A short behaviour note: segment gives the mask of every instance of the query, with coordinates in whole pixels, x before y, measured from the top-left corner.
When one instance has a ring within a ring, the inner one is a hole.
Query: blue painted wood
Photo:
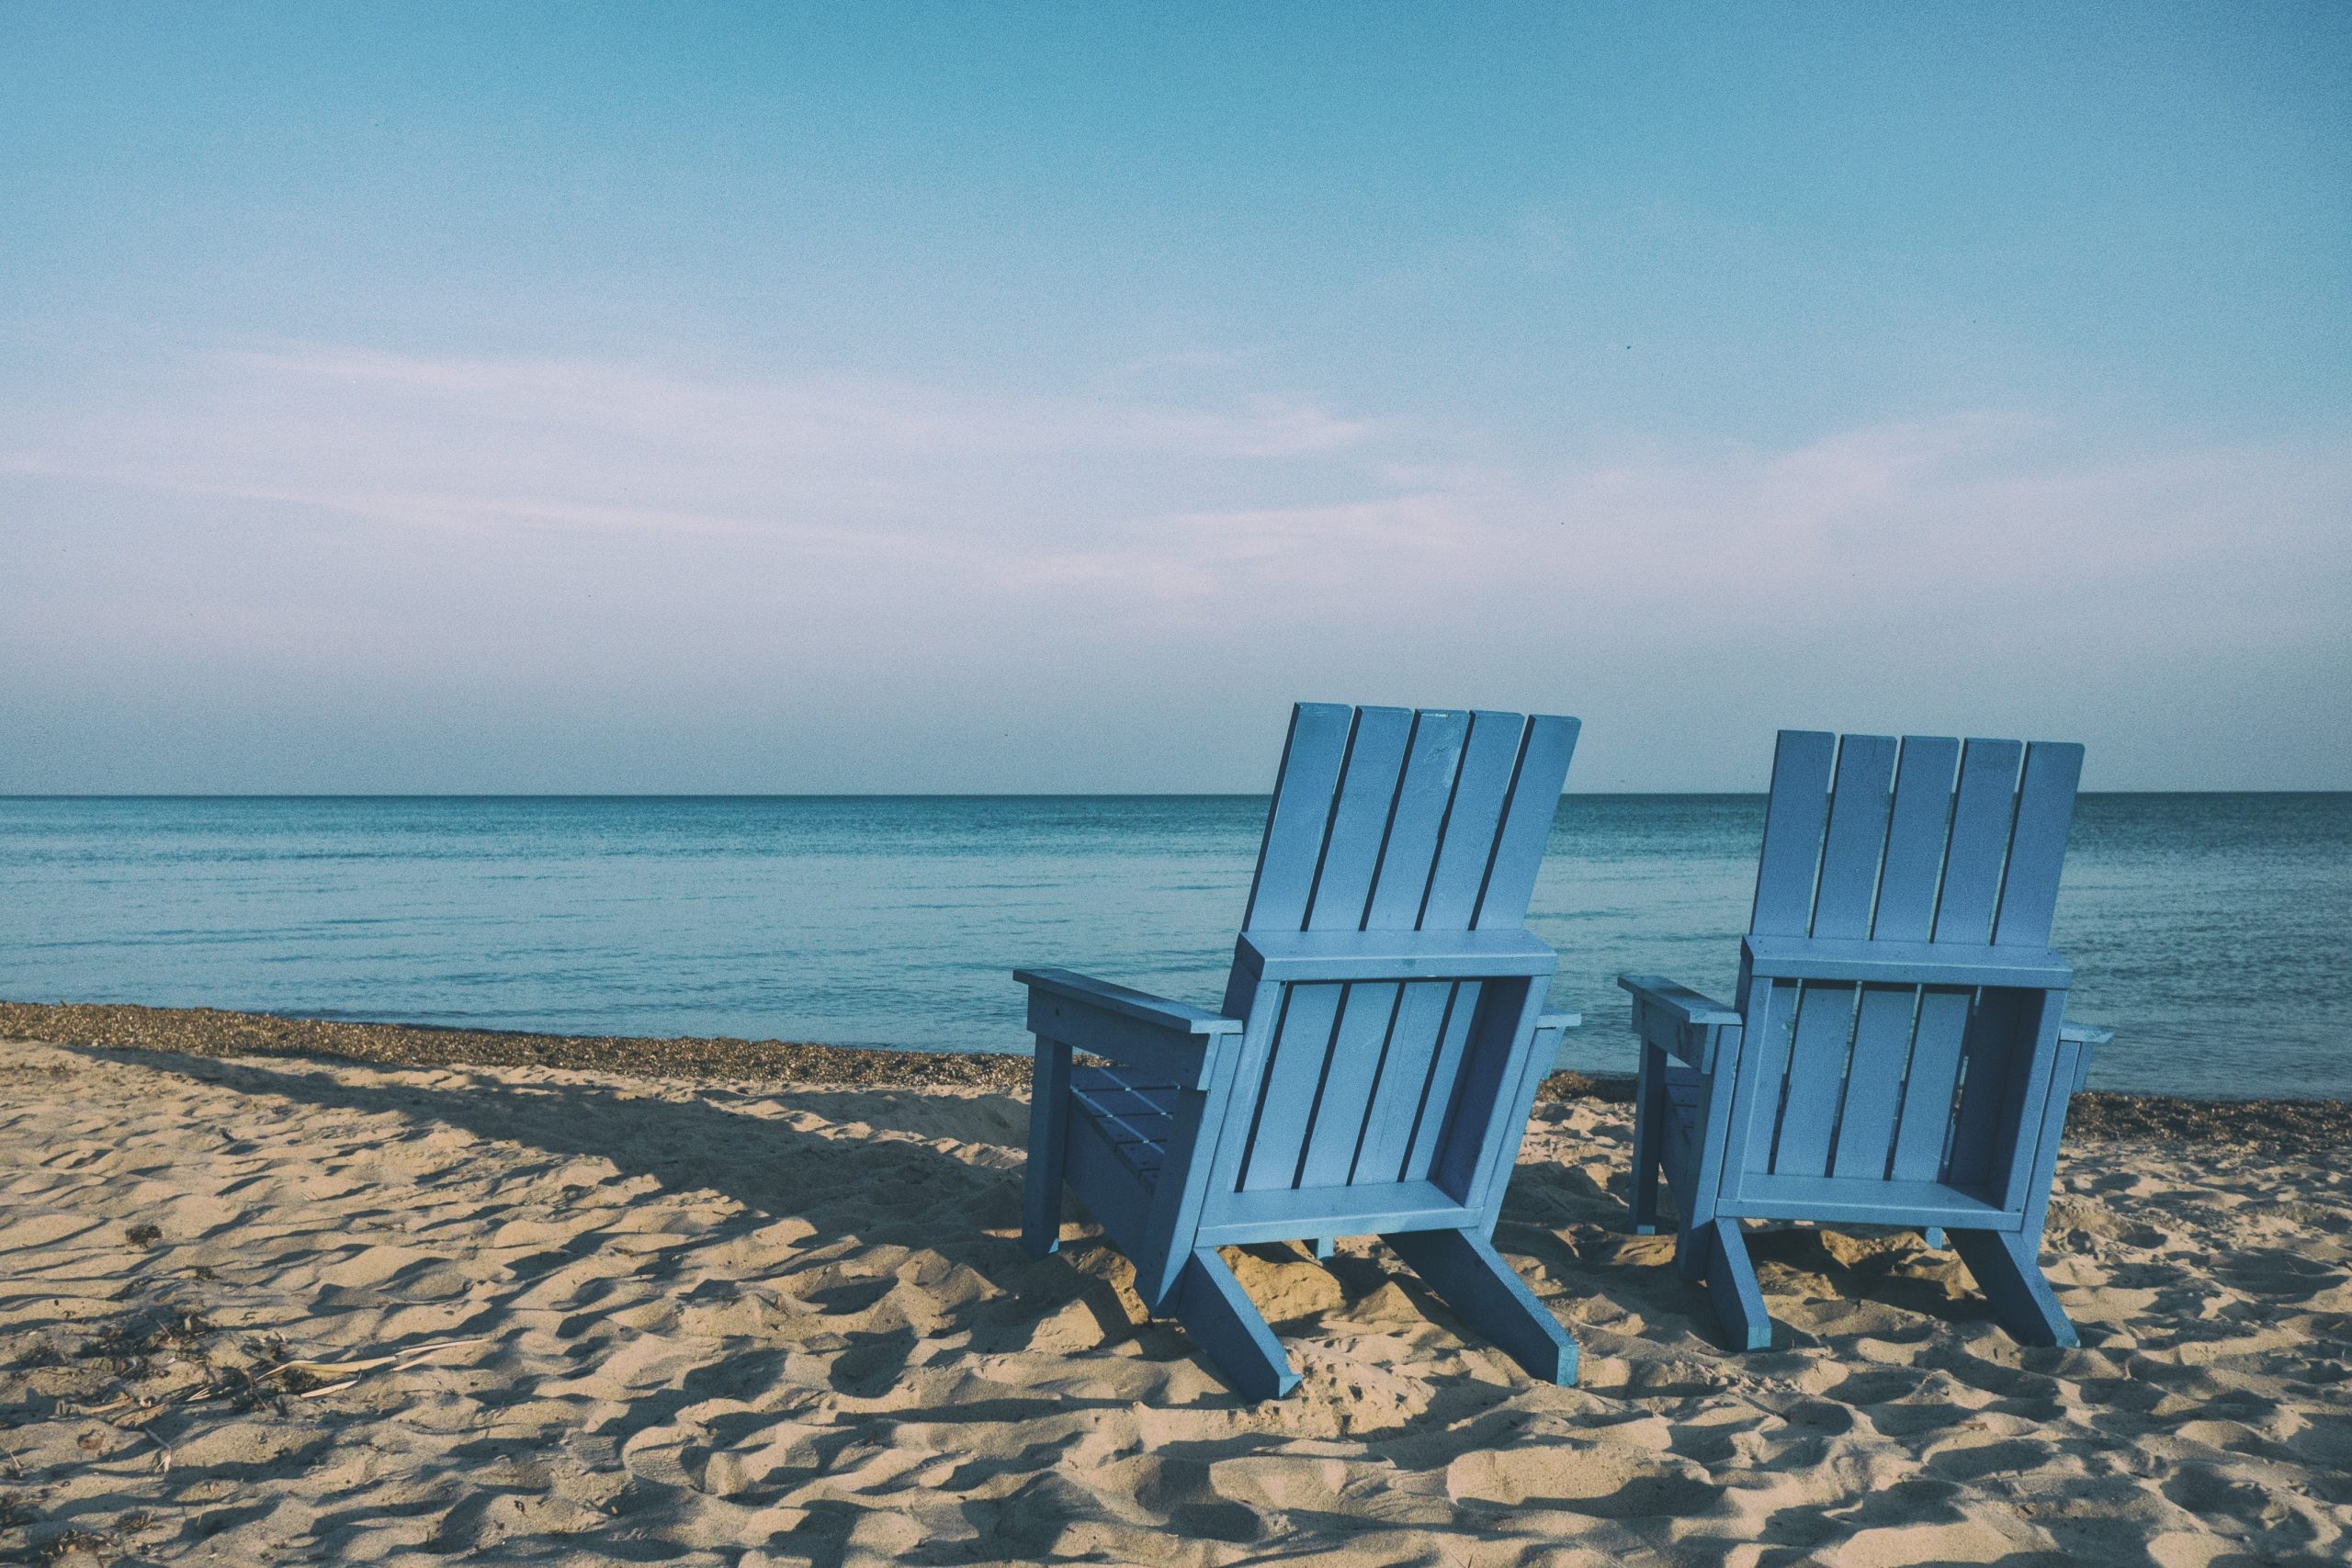
[[[1290,983],[1335,982],[1549,976],[1557,968],[1556,953],[1529,931],[1496,931],[1247,932],[1237,942],[1237,962],[1260,977]]]
[[[1396,1013],[1365,1118],[1364,1134],[1350,1176],[1352,1180],[1371,1182],[1401,1179],[1405,1174],[1429,1095],[1439,1045],[1447,1035],[1450,1013],[1459,987],[1448,981],[1408,983],[1402,986]]]
[[[1350,1182],[1365,1133],[1366,1118],[1401,996],[1397,984],[1371,983],[1349,985],[1324,1077],[1316,1093],[1299,1167],[1298,1184],[1304,1187],[1344,1186]]]
[[[2030,1343],[2073,1344],[2072,1334],[2034,1260],[2070,1095],[2082,1086],[2092,1044],[2108,1034],[2063,1021],[2072,970],[2048,943],[2082,753],[2070,744],[1787,732],[1780,738],[1736,1014],[1654,976],[1623,976],[1642,1047],[1630,1219],[1638,1230],[1658,1224],[1661,1177],[1676,1200],[1679,1269],[1707,1285],[1733,1343],[1760,1348],[1770,1334],[1739,1224],[1772,1220],[1902,1226],[1951,1240],[2006,1326]]]
[[[1857,999],[1857,987],[1835,982],[1808,982],[1802,987],[1791,1045],[1778,1136],[1769,1149],[1751,1147],[1747,1171],[1820,1176],[1826,1172],[1852,1034]]]
[[[1469,1326],[1494,1343],[1538,1381],[1566,1386],[1576,1381],[1579,1351],[1574,1340],[1483,1235],[1457,1228],[1393,1233],[1382,1237]]]
[[[1740,1224],[1736,1219],[1717,1218],[1706,1226],[1705,1280],[1717,1314],[1734,1348],[1751,1351],[1768,1348],[1771,1340],[1771,1325]]]
[[[1887,1176],[1893,1156],[1896,1123],[1919,991],[1916,986],[1864,986],[1860,992],[1851,1057],[1829,1173],[1874,1180]]]
[[[2029,747],[1996,924],[1996,944],[2046,944],[2051,932],[2064,857],[2081,769],[2083,747],[2073,744],[2038,743]]]
[[[2071,984],[2071,970],[2064,959],[2046,948],[1947,942],[1919,943],[1874,939],[1863,942],[1752,936],[1743,940],[1743,953],[1751,974],[1783,979],[1905,982],[1925,984],[2064,988]]]
[[[2015,812],[2015,784],[2024,747],[2017,741],[1970,739],[1963,748],[1934,941],[1986,944]]]
[[[1291,985],[1249,1130],[1241,1190],[1295,1187],[1298,1182],[1306,1136],[1317,1091],[1328,1067],[1347,987],[1337,983]]]
[[[2071,1348],[2079,1344],[2077,1334],[2056,1300],[2039,1265],[2039,1232],[1972,1230],[1954,1226],[1948,1230],[1949,1240],[1984,1294],[1997,1320],[2016,1338],[2026,1344]]]
[[[1828,807],[1828,790],[1838,738],[1824,732],[1782,731],[1777,744],[1750,931],[1757,934],[1802,936],[1810,934],[1813,901]]]
[[[1282,1397],[1294,1390],[1300,1381],[1273,1334],[1215,1248],[1204,1247],[1190,1253],[1171,1307],[1200,1348],[1246,1397],[1256,1400]]]
[[[1362,708],[1343,767],[1342,781],[1320,855],[1305,928],[1312,931],[1356,932],[1363,929],[1379,859],[1394,813],[1414,716],[1408,710],[1391,708]]]
[[[1973,990],[1930,985],[1922,987],[1899,1118],[1894,1155],[1889,1174],[1894,1180],[1934,1180],[1941,1172],[1953,1122],[1963,1042],[1975,998]]]
[[[1849,735],[1839,744],[1833,793],[1810,934],[1816,938],[1854,939],[1870,935],[1882,861],[1887,837],[1896,741],[1888,736]]]
[[[1933,933],[1936,901],[1945,852],[1959,743],[1951,738],[1907,736],[1903,739],[1871,936],[1888,942],[1926,942]]]
[[[1029,1253],[1041,1258],[1057,1250],[1068,1138],[1070,1049],[1066,1043],[1048,1039],[1040,1043],[1034,1055],[1028,1154],[1024,1175],[1023,1242]]]
[[[1271,1335],[1213,1248],[1256,1241],[1305,1241],[1325,1257],[1337,1236],[1404,1236],[1455,1292],[1555,1372],[1566,1334],[1522,1321],[1532,1302],[1487,1245],[1536,1087],[1574,1016],[1540,1014],[1555,957],[1522,923],[1577,733],[1575,720],[1495,713],[1300,705],[1294,713],[1223,1007],[1212,1013],[1057,970],[1022,970],[1040,1053],[1023,1236],[1065,1180],[1136,1264],[1136,1290],[1152,1310],[1172,1312],[1245,1393],[1266,1397],[1295,1382]],[[1109,1058],[1112,1066],[1057,1069],[1071,1047]]]
[[[1577,719],[1535,716],[1528,721],[1520,761],[1503,811],[1487,875],[1471,923],[1476,930],[1516,931],[1524,919],[1558,810],[1560,793],[1552,781],[1565,779],[1581,728]]]
[[[1374,888],[1364,923],[1366,930],[1410,930],[1419,925],[1442,832],[1445,825],[1471,721],[1466,712],[1423,712],[1416,715],[1408,749],[1408,761],[1374,873]]]

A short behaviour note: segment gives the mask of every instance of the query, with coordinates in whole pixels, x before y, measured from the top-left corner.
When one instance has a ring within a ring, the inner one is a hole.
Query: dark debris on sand
[[[967,1087],[1004,1092],[1026,1090],[1031,1072],[1027,1055],[855,1048],[722,1037],[646,1038],[553,1035],[304,1019],[205,1009],[164,1009],[119,1004],[43,1004],[0,1002],[0,1036],[72,1045],[175,1052],[204,1056],[289,1056],[342,1060],[391,1066],[546,1066],[652,1078],[745,1081],[852,1088]],[[2090,1091],[2075,1096],[2067,1122],[2070,1135],[2149,1142],[2215,1142],[2331,1159],[2352,1140],[2352,1103],[2315,1100],[2213,1100]],[[1634,1082],[1622,1076],[1555,1072],[1544,1080],[1539,1099],[1630,1102]]]

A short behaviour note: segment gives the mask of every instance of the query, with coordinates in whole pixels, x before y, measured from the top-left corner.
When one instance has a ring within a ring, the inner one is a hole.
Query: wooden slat
[[[1367,1184],[1334,1189],[1255,1190],[1218,1195],[1210,1204],[1199,1230],[1200,1245],[1234,1245],[1327,1235],[1350,1235],[1470,1224],[1477,1216],[1427,1179],[1392,1184]]]
[[[1748,1173],[1769,1172],[1799,1000],[1799,987],[1794,983],[1759,981],[1749,989],[1751,1019],[1760,1016],[1759,1009],[1770,1011],[1761,1026],[1752,1021],[1744,1030],[1744,1047],[1738,1058],[1736,1085],[1727,1121],[1720,1169],[1726,1186],[1736,1185]]]
[[[2054,1084],[2060,1058],[2060,1030],[2065,1000],[2064,993],[2042,991],[2018,994],[2018,1023],[2013,1044],[2010,1093],[2002,1103],[1994,1146],[1994,1159],[1987,1175],[1988,1185],[1997,1190],[2004,1205],[2022,1211],[2026,1207],[2039,1131],[2048,1102],[2054,1096],[2064,1099],[2072,1089]]]
[[[2027,750],[1995,934],[1996,943],[2042,943],[2049,941],[2084,750],[2077,744],[2041,742]]]
[[[1329,1057],[1345,987],[1337,985],[1291,986],[1261,1086],[1240,1180],[1243,1190],[1295,1186],[1308,1122]]]
[[[1903,739],[1874,921],[1871,932],[1874,938],[1910,942],[1928,942],[1933,931],[1936,898],[1951,817],[1959,742],[1951,738],[1909,736]]]
[[[1963,750],[1934,941],[1986,944],[2014,815],[2016,784],[2022,748],[2017,741],[1970,739]]]
[[[2071,969],[2056,953],[2039,947],[2004,947],[1956,942],[1922,943],[1876,940],[1854,941],[1749,936],[1742,941],[1752,974],[1786,979],[1952,985],[2065,987],[2071,984]]]
[[[1244,922],[1244,929],[1303,929],[1354,716],[1354,709],[1341,705],[1301,704],[1295,707]]]
[[[1114,1242],[1131,1256],[1145,1241],[1152,1189],[1089,1118],[1076,1118],[1070,1127],[1065,1159],[1067,1182]]]
[[[1457,983],[1443,1029],[1435,1044],[1401,1173],[1406,1180],[1426,1179],[1430,1176],[1450,1116],[1467,1043],[1485,987],[1472,982]]]
[[[1769,1175],[1748,1178],[1737,1196],[1724,1199],[1720,1210],[1721,1216],[1874,1224],[1925,1224],[2008,1231],[2018,1228],[2018,1218],[1979,1195],[1948,1183],[1931,1181],[1857,1180],[1838,1178]]]
[[[1997,1167],[1996,1145],[2000,1137],[2003,1107],[2014,1098],[2014,1075],[2026,1065],[2018,1059],[2022,1049],[2030,1050],[2030,1041],[2019,1039],[2027,1018],[2026,1001],[2039,1004],[2042,993],[1988,988],[1980,994],[1962,1043],[1963,1076],[1959,1106],[1955,1115],[1946,1179],[1970,1186],[1986,1181]]]
[[[1362,1181],[1388,1181],[1401,1179],[1431,1076],[1431,1062],[1445,1031],[1457,987],[1448,981],[1406,983],[1388,1036],[1385,1061],[1365,1118],[1364,1134],[1351,1178]]]
[[[1775,1173],[1819,1176],[1826,1172],[1854,1019],[1856,987],[1835,983],[1806,983],[1800,998],[1787,1074],[1787,1093],[1770,1169]]]
[[[1580,728],[1577,719],[1535,715],[1529,721],[1518,773],[1503,812],[1503,821],[1473,923],[1480,929],[1516,928],[1523,922],[1557,812],[1563,788]]]
[[[1309,1123],[1297,1180],[1301,1187],[1341,1185],[1351,1179],[1375,1084],[1380,1076],[1390,1028],[1399,1004],[1401,987],[1392,983],[1349,986],[1325,1077]]]
[[[1871,912],[1887,832],[1896,743],[1890,736],[1846,735],[1840,743],[1811,931],[1815,937],[1860,939],[1870,935]]]
[[[1922,991],[1900,1112],[1891,1177],[1899,1180],[1934,1180],[1939,1176],[1951,1124],[1963,1042],[1973,1001],[1973,992],[1967,988],[1928,986]]]
[[[1830,1172],[1841,1176],[1886,1177],[1891,1161],[1902,1085],[1907,1063],[1918,994],[1917,987],[1865,986],[1859,1003],[1851,1057]]]
[[[1306,926],[1311,930],[1361,931],[1376,868],[1394,808],[1413,715],[1407,709],[1365,707],[1359,712],[1317,874]]]
[[[1517,769],[1525,725],[1520,714],[1475,712],[1435,862],[1417,923],[1423,930],[1467,930],[1476,908],[1493,854],[1502,807]]]
[[[1463,750],[1469,732],[1471,715],[1461,711],[1422,710],[1416,715],[1408,749],[1408,760],[1379,862],[1365,923],[1368,929],[1409,930],[1417,924],[1458,774]]]
[[[1828,806],[1828,788],[1837,737],[1826,732],[1782,730],[1777,745],[1750,931],[1758,934],[1800,936],[1809,934],[1814,892]]]

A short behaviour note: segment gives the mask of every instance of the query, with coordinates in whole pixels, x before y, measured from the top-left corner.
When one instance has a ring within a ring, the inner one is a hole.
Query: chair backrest
[[[1526,913],[1579,727],[1573,717],[1307,704],[1295,707],[1243,926],[1245,932],[1421,931],[1453,932],[1520,928]],[[1524,989],[1467,980],[1288,986],[1258,1081],[1238,1085],[1234,1190],[1305,1189],[1423,1179],[1447,1160],[1453,1106],[1506,1010],[1481,993]],[[1257,977],[1238,965],[1225,998],[1227,1014],[1246,1014],[1258,994]],[[1453,1148],[1457,1164],[1475,1152]]]
[[[2078,744],[1784,731],[1780,735],[1740,993],[1749,1021],[1729,1168],[1736,1174],[1944,1183],[2005,1196],[2019,1117],[2038,1115],[2068,972],[2047,948],[2083,752]]]

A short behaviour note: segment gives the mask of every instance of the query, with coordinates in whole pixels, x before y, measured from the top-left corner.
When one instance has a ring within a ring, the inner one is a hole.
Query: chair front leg
[[[1663,1139],[1667,1135],[1666,1055],[1661,1047],[1643,1043],[1634,1100],[1636,1104],[1630,1202],[1630,1228],[1634,1235],[1656,1235],[1658,1229],[1658,1187],[1663,1160]]]
[[[1063,1181],[1068,1149],[1071,1049],[1067,1043],[1040,1037],[1036,1042],[1034,1061],[1029,1142],[1023,1185],[1023,1245],[1032,1256],[1043,1258],[1058,1249]]]

